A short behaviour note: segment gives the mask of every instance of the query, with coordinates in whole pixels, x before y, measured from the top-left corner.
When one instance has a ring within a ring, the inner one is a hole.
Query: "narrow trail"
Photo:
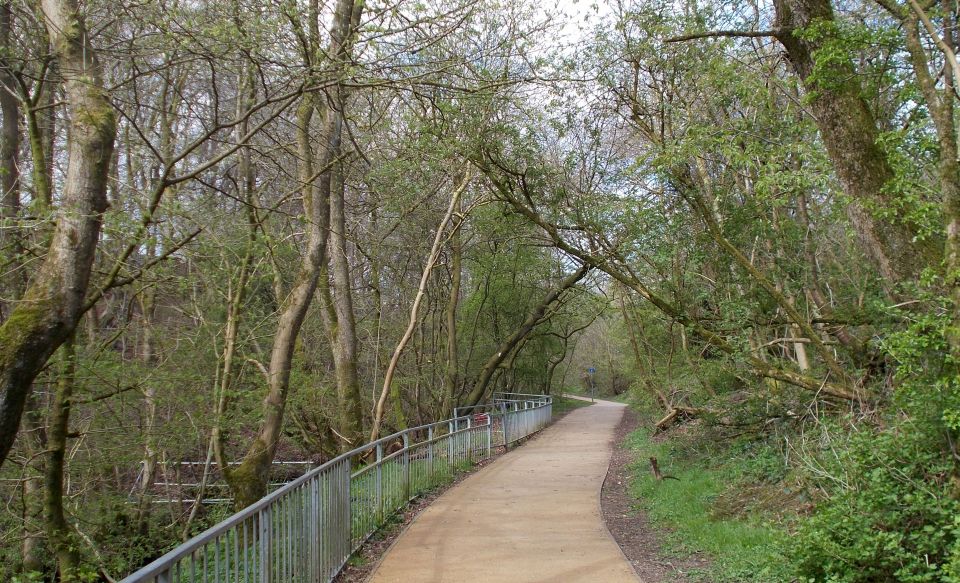
[[[568,582],[638,583],[639,579],[603,524],[598,498],[612,452],[614,431],[623,414],[624,404],[598,400],[596,405],[576,409],[527,444],[513,450],[442,495],[413,522],[388,551],[368,580],[373,583]]]

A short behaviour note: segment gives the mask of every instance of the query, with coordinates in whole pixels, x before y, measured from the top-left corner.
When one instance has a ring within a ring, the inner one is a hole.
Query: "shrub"
[[[923,582],[958,582],[960,526],[960,504],[950,492],[949,481],[954,465],[940,444],[943,440],[927,425],[903,421],[896,426],[855,434],[848,447],[841,449],[833,468],[843,475],[822,485],[828,495],[811,516],[799,522],[796,536],[789,541],[787,551],[801,580],[836,583]]]

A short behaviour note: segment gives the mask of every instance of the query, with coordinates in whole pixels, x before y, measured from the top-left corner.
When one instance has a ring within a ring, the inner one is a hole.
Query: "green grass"
[[[594,404],[588,401],[582,401],[577,399],[565,398],[561,396],[555,396],[553,400],[552,409],[552,415],[556,416],[578,408],[589,406]]]
[[[618,395],[610,395],[600,394],[592,395],[582,387],[578,387],[568,387],[562,391],[564,393],[589,398],[592,396],[597,399],[623,403],[631,403],[629,391]]]
[[[667,551],[677,555],[704,551],[712,560],[708,572],[696,574],[706,581],[737,581],[759,583],[772,583],[790,580],[778,568],[783,561],[778,558],[779,539],[784,535],[783,531],[764,523],[761,518],[718,517],[713,504],[722,495],[732,493],[750,472],[749,462],[739,458],[723,459],[718,463],[711,455],[680,456],[669,443],[654,443],[645,428],[633,433],[628,439],[628,446],[635,451],[637,460],[631,469],[630,491],[655,525],[666,528],[670,533],[665,541]],[[657,457],[662,473],[678,478],[658,482],[650,470],[648,457]]]
[[[602,397],[602,399],[610,401],[622,403],[627,404],[631,403],[629,391],[621,394],[607,397]]]

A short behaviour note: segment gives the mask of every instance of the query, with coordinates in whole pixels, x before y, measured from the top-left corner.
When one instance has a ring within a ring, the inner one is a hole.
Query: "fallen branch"
[[[706,409],[682,406],[674,406],[670,408],[665,416],[655,424],[655,434],[665,430],[671,426],[675,422],[679,419],[696,417],[710,411]]]

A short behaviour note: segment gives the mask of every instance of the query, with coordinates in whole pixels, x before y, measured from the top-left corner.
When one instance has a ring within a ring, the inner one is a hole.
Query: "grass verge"
[[[784,531],[774,524],[775,514],[759,508],[759,498],[768,503],[780,487],[777,482],[763,483],[763,475],[769,473],[770,452],[759,451],[747,456],[741,451],[735,455],[716,446],[706,447],[697,437],[682,435],[663,442],[653,440],[648,429],[642,428],[629,435],[627,446],[635,452],[635,461],[632,466],[630,491],[653,524],[666,530],[665,550],[678,556],[698,552],[709,555],[711,565],[707,571],[689,574],[696,580],[725,582],[777,583],[790,580],[779,566],[784,563],[778,554]],[[662,473],[676,478],[657,481],[650,470],[649,457],[657,457]]]
[[[576,409],[592,405],[593,403],[576,399],[568,398],[561,396],[553,396],[552,415],[555,417],[562,415]]]

